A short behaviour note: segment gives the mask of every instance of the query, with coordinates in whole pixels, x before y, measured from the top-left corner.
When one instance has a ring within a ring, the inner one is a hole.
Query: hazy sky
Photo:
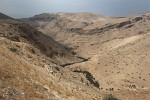
[[[34,16],[32,15],[43,13],[62,12],[94,12],[99,13],[104,15],[115,16],[129,15],[130,14],[141,13],[145,12],[150,11],[150,0],[0,0],[0,12],[4,13],[8,15],[16,18],[27,17]]]

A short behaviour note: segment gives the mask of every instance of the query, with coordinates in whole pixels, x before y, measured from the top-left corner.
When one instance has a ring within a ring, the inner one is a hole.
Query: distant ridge
[[[0,12],[0,19],[14,19],[10,17]]]

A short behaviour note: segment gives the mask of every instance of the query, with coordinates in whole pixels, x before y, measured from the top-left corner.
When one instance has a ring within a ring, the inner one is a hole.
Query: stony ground
[[[149,43],[150,39],[150,13],[128,17],[118,17],[120,18],[106,17],[101,15],[89,13],[69,13],[47,14],[42,14],[29,18],[16,20],[0,13],[0,99],[3,100],[102,100],[107,95],[111,94],[121,100],[149,100],[150,96],[150,72],[149,61],[150,51],[149,53],[150,45]]]
[[[136,15],[129,17],[107,17],[100,15],[88,13],[59,13],[55,14],[43,14],[37,15],[33,17],[25,19],[20,19],[32,26],[46,34],[67,47],[74,52],[73,54],[85,59],[83,62],[75,63],[64,66],[72,70],[79,69],[81,74],[82,70],[89,72],[96,81],[100,86],[100,90],[102,94],[111,93],[117,96],[122,100],[136,100],[145,99],[149,100],[150,79],[149,54],[149,50],[150,46],[149,42],[150,30],[150,14],[148,13],[141,15]]]

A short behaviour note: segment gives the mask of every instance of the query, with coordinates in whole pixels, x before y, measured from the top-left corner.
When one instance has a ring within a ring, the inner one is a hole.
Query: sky
[[[150,10],[150,0],[0,0],[0,12],[15,18],[21,18],[30,17],[39,14],[44,13],[48,13],[67,12],[91,12],[98,13],[102,15],[113,16],[126,16],[139,13],[149,12]]]

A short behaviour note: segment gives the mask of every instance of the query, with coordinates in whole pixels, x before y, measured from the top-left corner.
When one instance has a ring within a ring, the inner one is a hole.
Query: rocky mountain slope
[[[72,70],[76,69],[83,69],[91,74],[100,85],[100,93],[111,93],[116,95],[122,99],[120,100],[137,100],[142,99],[149,100],[150,90],[150,76],[149,57],[150,57],[149,53],[150,45],[149,47],[150,31],[150,14],[148,13],[141,15],[137,15],[129,17],[107,17],[95,14],[87,13],[66,13],[48,14],[41,14],[30,18],[22,19],[21,20],[33,27],[44,33],[48,36],[50,36],[58,42],[64,45],[70,49],[75,54],[73,55],[79,56],[87,60],[83,61],[85,62],[71,64],[64,66]],[[82,72],[84,71],[80,70],[80,74]],[[79,72],[78,70],[73,72]]]
[[[22,22],[6,16],[0,13],[0,72],[0,100],[87,100],[96,99],[100,100],[103,96],[99,94],[99,84],[96,80],[91,73],[83,69],[78,68],[70,69],[65,66],[78,63],[85,62],[87,59],[79,55],[75,55],[75,53],[71,49],[64,45],[57,42],[50,37]]]

